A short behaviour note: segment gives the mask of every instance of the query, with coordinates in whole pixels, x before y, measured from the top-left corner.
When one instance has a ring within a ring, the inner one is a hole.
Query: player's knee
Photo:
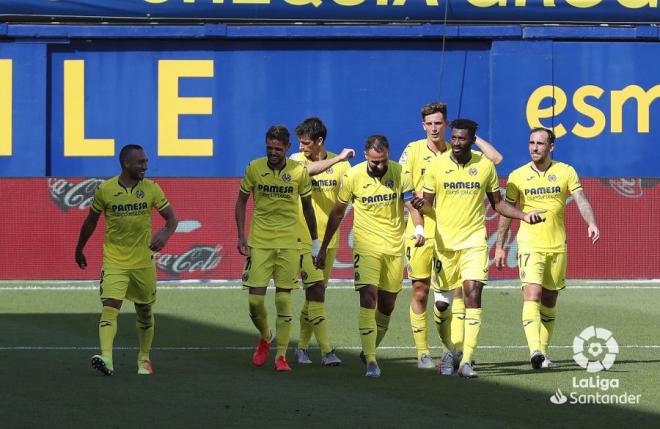
[[[314,284],[305,290],[306,299],[309,301],[324,302],[325,294],[325,286],[323,282],[319,281]]]
[[[102,305],[105,306],[114,308],[120,310],[123,302],[124,301],[120,300],[108,298],[109,299],[103,299],[102,301]]]
[[[146,321],[150,320],[153,314],[152,309],[152,305],[148,304],[135,304],[136,313],[138,320],[142,321]]]
[[[454,297],[454,291],[440,292],[434,291],[434,305],[438,311],[443,312],[450,308],[452,304]]]

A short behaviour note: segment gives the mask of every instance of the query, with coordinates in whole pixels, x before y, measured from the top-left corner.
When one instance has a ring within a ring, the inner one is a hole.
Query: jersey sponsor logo
[[[136,197],[140,199],[144,198],[145,194],[143,190],[138,190],[135,195],[136,195]]]
[[[396,200],[398,195],[399,194],[395,192],[390,194],[385,194],[370,196],[361,198],[361,202],[365,204],[384,202],[389,201]]]
[[[294,189],[293,186],[286,186],[270,185],[258,184],[257,189],[261,192],[265,193],[284,194],[292,194]]]
[[[468,171],[468,174],[471,176],[476,176],[478,173],[478,171],[476,167],[470,167]]]
[[[551,194],[560,193],[561,191],[561,187],[559,186],[551,186],[547,187],[527,188],[523,191],[525,195],[538,195]]]
[[[312,186],[315,187],[335,187],[338,185],[338,181],[335,179],[311,179]]]
[[[111,205],[112,212],[127,212],[140,211],[148,209],[148,202],[140,202],[142,203],[137,203],[115,204]]]
[[[480,182],[445,182],[444,185],[444,189],[480,189],[481,185]]]

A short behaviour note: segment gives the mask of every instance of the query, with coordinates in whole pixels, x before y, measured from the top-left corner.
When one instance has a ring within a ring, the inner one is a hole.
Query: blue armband
[[[404,202],[408,202],[412,201],[413,197],[414,197],[412,189],[411,191],[409,191],[402,193],[402,198]]]

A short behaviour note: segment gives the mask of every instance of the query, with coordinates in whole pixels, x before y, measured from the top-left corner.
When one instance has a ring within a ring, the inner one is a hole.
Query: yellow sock
[[[254,325],[260,333],[262,338],[268,342],[271,338],[271,332],[268,323],[267,311],[265,305],[265,296],[261,295],[249,294],[249,311],[250,317]]]
[[[466,311],[463,298],[454,298],[451,308],[452,313],[451,326],[451,341],[455,348],[456,352],[459,352],[463,350],[463,346],[465,331],[464,322],[466,315]]]
[[[310,301],[308,310],[309,314],[309,322],[313,329],[314,334],[318,342],[322,354],[328,353],[333,349],[330,345],[327,320],[325,316],[325,307],[323,302]]]
[[[548,356],[548,351],[549,343],[551,339],[554,329],[557,312],[557,307],[547,307],[541,304],[540,307],[540,317],[541,321],[540,334],[540,343],[541,351],[544,355]]]
[[[309,301],[305,300],[301,311],[300,320],[300,332],[299,339],[298,348],[303,349],[308,349],[309,345],[313,331],[312,326],[309,321],[309,315],[308,311]]]
[[[540,341],[540,327],[541,323],[540,316],[540,304],[536,301],[524,301],[522,312],[522,322],[529,349],[531,355],[533,352],[541,350]]]
[[[377,328],[376,347],[379,346],[388,330],[389,325],[390,321],[390,316],[384,314],[377,310],[375,311],[375,317]]]
[[[419,359],[425,354],[430,355],[428,346],[427,329],[427,315],[426,311],[420,314],[416,314],[410,306],[409,310],[411,327],[412,328],[413,336],[417,351],[417,359]]]
[[[138,361],[149,360],[149,356],[152,345],[154,335],[155,323],[154,314],[150,306],[147,311],[136,311],[137,318],[136,321],[136,327],[139,345]]]
[[[376,310],[360,307],[359,314],[359,329],[362,347],[363,352],[368,362],[376,362],[376,338],[377,326],[375,316]]]
[[[109,359],[112,359],[113,345],[114,340],[117,330],[117,320],[120,310],[109,306],[103,306],[101,316],[99,323],[99,332],[101,355]]]
[[[451,333],[453,312],[449,308],[441,313],[434,304],[434,320],[436,328],[445,349],[445,351],[454,352],[455,347],[451,340],[452,336]]]
[[[285,357],[290,338],[291,324],[293,318],[292,313],[291,296],[291,292],[277,292],[275,295],[275,304],[277,313],[276,328],[276,343],[277,349],[276,358],[281,356]]]
[[[477,343],[481,325],[481,315],[482,311],[481,308],[467,308],[465,312],[465,332],[463,348],[463,357],[460,365],[471,362],[472,358],[477,346]]]

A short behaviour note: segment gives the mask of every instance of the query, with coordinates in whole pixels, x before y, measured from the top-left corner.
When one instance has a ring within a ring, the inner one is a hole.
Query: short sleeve
[[[582,190],[582,186],[578,176],[577,173],[574,168],[569,166],[568,171],[568,175],[567,179],[568,183],[568,189],[571,194]]]
[[[515,179],[515,175],[510,175],[506,188],[505,198],[509,203],[514,204],[518,201],[520,193],[518,186]]]
[[[154,182],[154,194],[152,202],[154,207],[159,211],[163,210],[170,205],[170,204],[164,193],[161,188],[158,184]]]
[[[90,209],[96,213],[100,213],[104,212],[106,203],[105,202],[103,198],[103,193],[102,186],[100,185],[96,188],[93,201]]]
[[[408,162],[409,152],[410,147],[408,146],[407,146],[402,153],[398,161],[398,163],[405,167],[406,167]]]
[[[300,167],[302,171],[300,177],[299,185],[298,190],[300,196],[303,197],[309,196],[311,194],[312,190],[311,180],[308,171],[301,163]]]
[[[342,179],[337,197],[340,202],[347,204],[352,201],[353,189],[353,177],[347,173],[342,177]]]
[[[246,168],[240,184],[240,191],[246,194],[250,194],[251,193],[255,183],[253,176],[252,167],[252,162]]]
[[[486,184],[486,192],[496,193],[500,191],[499,180],[495,167],[493,163],[489,161],[488,164],[488,176]]]
[[[411,172],[405,169],[401,172],[401,192],[402,194],[408,192],[410,192],[414,190],[414,186]]]
[[[437,180],[436,175],[437,168],[428,168],[426,172],[423,177],[424,178],[423,185],[423,192],[431,194],[436,194],[436,184]]]

